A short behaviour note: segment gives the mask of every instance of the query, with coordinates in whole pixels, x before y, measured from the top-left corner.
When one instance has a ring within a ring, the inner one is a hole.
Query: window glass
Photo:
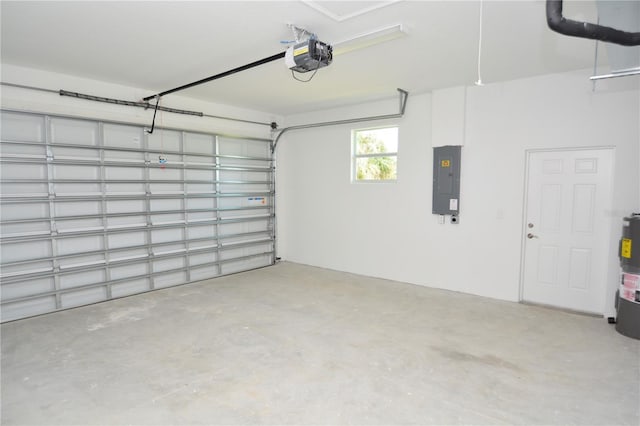
[[[353,131],[353,140],[352,177],[353,181],[392,181],[397,179],[398,127],[389,127],[387,128],[357,130]]]

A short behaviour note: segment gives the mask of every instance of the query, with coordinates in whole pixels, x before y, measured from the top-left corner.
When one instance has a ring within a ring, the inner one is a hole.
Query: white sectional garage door
[[[273,166],[268,139],[243,138],[158,128],[149,136],[141,126],[28,113],[3,111],[1,126],[1,304],[2,322],[266,266],[274,263]]]

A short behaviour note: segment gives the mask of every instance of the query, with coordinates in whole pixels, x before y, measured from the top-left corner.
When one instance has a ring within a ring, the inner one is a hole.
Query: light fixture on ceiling
[[[403,24],[398,24],[361,34],[355,36],[332,44],[333,48],[333,54],[338,55],[368,47],[406,36],[408,34],[406,28]]]

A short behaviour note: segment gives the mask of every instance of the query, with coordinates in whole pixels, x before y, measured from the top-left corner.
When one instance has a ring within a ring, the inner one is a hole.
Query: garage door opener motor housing
[[[307,40],[289,47],[285,53],[285,63],[288,68],[297,72],[304,73],[328,66],[332,62],[333,56],[333,49],[331,45],[320,41],[314,38],[311,38]]]

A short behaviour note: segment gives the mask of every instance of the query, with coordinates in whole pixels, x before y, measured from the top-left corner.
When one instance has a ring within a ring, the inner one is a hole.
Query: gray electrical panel
[[[459,204],[461,160],[461,146],[443,146],[434,148],[433,165],[433,189],[432,210],[433,214],[446,215],[452,215],[452,219],[456,216],[456,221],[451,221],[456,224],[459,211]]]

